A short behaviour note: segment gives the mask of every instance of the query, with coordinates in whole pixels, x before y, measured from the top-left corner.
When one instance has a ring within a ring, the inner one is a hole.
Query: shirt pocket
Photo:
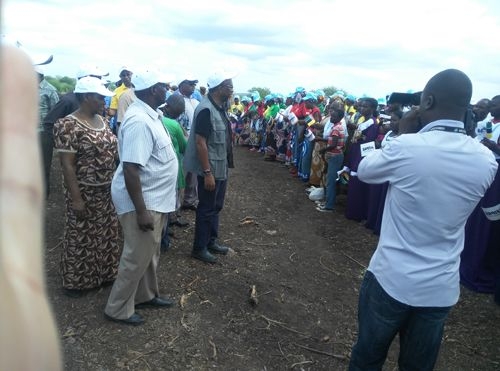
[[[157,159],[160,163],[164,163],[164,164],[176,159],[176,156],[172,143],[167,141],[168,140],[161,139],[156,142],[156,143],[152,156]]]

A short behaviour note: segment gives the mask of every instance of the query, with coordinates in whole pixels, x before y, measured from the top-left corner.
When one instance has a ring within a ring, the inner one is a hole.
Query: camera
[[[420,104],[420,100],[422,92],[411,93],[407,93],[393,92],[389,97],[387,100],[387,103],[390,104],[398,103],[402,106],[416,106]]]

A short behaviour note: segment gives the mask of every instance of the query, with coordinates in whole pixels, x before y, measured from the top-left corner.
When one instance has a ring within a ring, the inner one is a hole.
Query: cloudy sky
[[[313,90],[333,85],[357,96],[364,94],[378,98],[394,91],[421,90],[430,77],[445,68],[458,68],[467,73],[474,83],[473,100],[500,94],[500,47],[497,39],[500,34],[500,2],[496,0],[428,0],[412,1],[390,0],[197,0],[180,1],[164,0],[82,1],[64,0],[3,0],[2,33],[18,40],[35,55],[54,55],[54,62],[46,68],[46,74],[74,76],[80,64],[93,64],[109,71],[111,80],[117,80],[120,67],[127,64],[132,70],[145,66],[160,67],[180,80],[185,76],[194,75],[204,86],[211,71],[221,66],[239,73],[233,81],[237,92],[242,92],[254,87],[268,87],[274,92],[286,94],[300,86]]]

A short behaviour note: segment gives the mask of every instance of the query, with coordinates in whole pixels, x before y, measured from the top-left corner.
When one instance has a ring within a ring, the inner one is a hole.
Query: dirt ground
[[[231,171],[225,207],[221,215],[221,240],[235,251],[228,256],[221,257],[217,265],[208,265],[189,257],[193,234],[194,211],[184,211],[184,217],[191,222],[190,228],[176,228],[171,250],[161,256],[159,271],[161,293],[176,299],[177,305],[172,309],[139,311],[147,319],[143,326],[131,327],[107,321],[102,314],[111,287],[92,291],[82,298],[75,299],[63,296],[58,268],[64,224],[63,198],[61,193],[59,160],[54,159],[52,192],[47,206],[46,225],[46,266],[49,294],[59,329],[66,370],[305,370],[345,370],[357,329],[357,297],[362,275],[378,239],[364,225],[344,219],[345,195],[339,196],[335,214],[319,213],[305,195],[305,184],[291,177],[284,165],[262,161],[262,156],[239,146],[235,150],[236,168]],[[460,301],[452,311],[446,327],[437,370],[500,370],[500,308],[494,304],[491,295],[478,294],[463,288]],[[397,341],[395,340],[383,370],[397,370]],[[249,300],[252,286],[256,289],[257,305],[253,306]]]

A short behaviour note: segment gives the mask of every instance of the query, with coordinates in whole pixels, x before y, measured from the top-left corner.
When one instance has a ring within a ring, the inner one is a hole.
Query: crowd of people
[[[244,96],[233,96],[233,74],[223,71],[212,74],[207,80],[208,90],[196,89],[199,79],[187,75],[176,87],[168,77],[151,70],[133,71],[123,66],[114,93],[104,87],[106,74],[96,68],[81,68],[74,92],[59,99],[42,97],[53,94],[40,72],[40,102],[46,102],[40,123],[47,193],[50,189],[49,179],[53,145],[58,152],[63,172],[66,207],[66,223],[61,264],[62,285],[69,296],[81,296],[86,290],[113,283],[104,314],[111,320],[133,325],[143,324],[144,320],[135,309],[148,306],[169,308],[174,300],[160,296],[156,276],[160,253],[169,247],[169,225],[186,226],[180,210],[195,210],[196,218],[192,257],[206,263],[217,263],[216,254],[227,255],[229,248],[220,244],[218,238],[219,215],[223,207],[229,170],[233,165],[233,146],[247,146],[249,151],[262,154],[263,160],[276,162],[288,167],[291,176],[304,183],[317,211],[323,213],[335,212],[336,196],[342,187],[347,191],[346,219],[362,222],[382,237],[364,280],[359,308],[370,308],[368,293],[379,291],[405,308],[399,322],[407,322],[419,307],[440,307],[440,320],[424,352],[432,369],[447,312],[457,301],[458,275],[465,286],[481,292],[496,292],[495,299],[500,305],[500,176],[496,169],[500,159],[500,95],[471,104],[471,82],[461,71],[447,70],[435,76],[418,97],[419,107],[408,103],[415,94],[392,94],[385,103],[370,97],[357,98],[340,91],[328,97],[322,90],[307,91],[300,86],[288,95],[270,94],[262,98],[256,90]],[[374,312],[361,314],[359,339],[353,351],[352,370],[385,360],[384,349],[370,354],[374,341],[382,341],[387,348],[396,333],[409,330],[404,324],[385,331],[383,339],[369,338],[376,329],[372,314],[389,308],[372,308]],[[433,255],[432,267],[422,267],[422,261]],[[422,338],[408,339],[409,349],[413,349]],[[453,291],[450,295],[435,296],[438,289]],[[423,362],[416,354],[405,361]],[[444,265],[450,268],[447,274],[442,273]],[[441,250],[436,255],[426,248]]]

